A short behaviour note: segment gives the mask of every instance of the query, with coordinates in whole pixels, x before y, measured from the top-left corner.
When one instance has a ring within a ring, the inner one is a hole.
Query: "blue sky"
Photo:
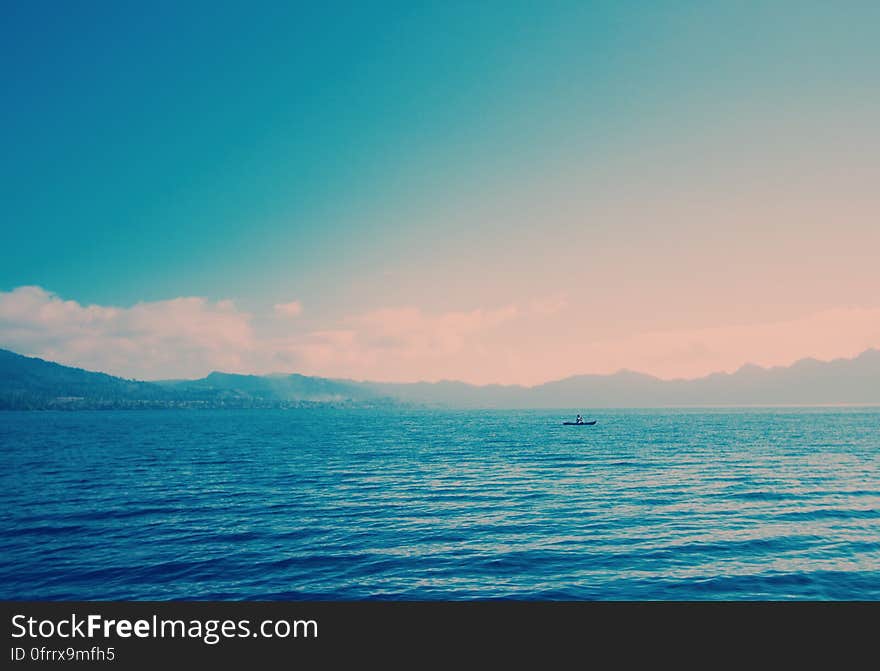
[[[879,97],[878,3],[763,2],[375,3],[33,3],[7,5],[0,31],[0,72],[4,81],[2,177],[5,243],[0,250],[0,292],[35,285],[55,299],[111,309],[198,296],[208,307],[229,300],[246,319],[261,357],[231,353],[189,372],[225,363],[247,371],[290,367],[309,372],[409,379],[472,375],[474,380],[534,381],[568,372],[595,372],[627,364],[670,377],[733,368],[747,361],[785,363],[779,352],[737,349],[694,333],[808,320],[849,309],[859,323],[877,304]],[[147,377],[151,371],[127,366],[131,351],[103,361],[101,334],[89,332],[94,346],[62,340],[57,322],[42,336],[16,322],[13,309],[0,323],[0,339],[20,350]],[[880,338],[870,317],[854,342],[804,342],[790,354],[845,355]],[[640,357],[646,336],[675,332],[692,342],[679,352]],[[298,301],[295,318],[279,324],[273,306]],[[435,332],[442,324],[453,332],[438,345],[411,334]],[[563,351],[571,365],[543,358],[547,349]],[[180,365],[170,358],[162,375]]]

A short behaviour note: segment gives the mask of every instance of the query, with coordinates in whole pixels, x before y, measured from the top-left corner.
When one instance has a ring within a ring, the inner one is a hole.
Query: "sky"
[[[636,370],[666,378],[695,377],[744,365],[787,365],[799,359],[850,357],[880,344],[880,177],[880,4],[873,2],[639,2],[55,3],[7,3],[0,26],[2,235],[0,250],[0,348],[139,379],[199,377],[213,370],[244,373],[292,372],[345,378],[398,381],[457,379],[475,383],[535,384],[575,374]]]

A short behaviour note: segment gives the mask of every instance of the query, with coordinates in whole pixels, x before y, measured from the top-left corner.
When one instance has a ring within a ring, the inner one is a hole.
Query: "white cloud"
[[[291,318],[299,316],[302,312],[303,308],[300,301],[295,300],[287,303],[279,303],[274,305],[273,308],[276,315],[285,318]]]
[[[120,307],[81,304],[32,285],[0,293],[0,347],[66,364],[141,379],[200,377],[213,370],[247,373],[291,372],[338,377],[399,381],[457,379],[480,383],[495,382],[532,384],[579,373],[610,373],[624,367],[666,377],[694,377],[721,370],[730,371],[749,361],[764,366],[787,365],[803,357],[826,359],[855,356],[869,347],[880,347],[880,307],[841,307],[779,322],[636,333],[615,339],[590,338],[589,329],[570,318],[564,297],[551,297],[490,309],[431,313],[415,307],[384,308],[353,315],[310,332],[279,332],[279,324],[257,319],[228,300],[214,302],[198,297],[184,297]]]
[[[199,297],[188,297],[152,302],[142,302],[128,308],[83,305],[60,297],[39,287],[28,286],[0,293],[0,344],[21,353],[34,355],[63,363],[125,376],[148,379],[202,375],[213,369],[240,370],[246,367],[247,353],[254,349],[255,339],[248,313],[239,312],[232,301],[211,302]]]

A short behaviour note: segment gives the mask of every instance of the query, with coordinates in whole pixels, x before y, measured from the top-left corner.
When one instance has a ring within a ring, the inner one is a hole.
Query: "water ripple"
[[[505,412],[375,411],[318,409],[285,411],[206,411],[3,413],[0,418],[0,597],[17,599],[880,599],[880,409],[846,409],[605,411],[589,413],[599,424],[575,432],[559,424],[566,412]]]

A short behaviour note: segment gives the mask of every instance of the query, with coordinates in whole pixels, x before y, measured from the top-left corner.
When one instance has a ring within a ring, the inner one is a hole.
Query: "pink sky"
[[[0,347],[97,370],[146,379],[201,376],[213,370],[249,373],[283,372],[394,381],[447,380],[532,384],[581,373],[609,373],[625,367],[671,379],[734,370],[743,364],[786,365],[801,358],[850,357],[880,344],[880,89],[877,85],[879,3],[728,3],[570,3],[549,10],[543,3],[470,9],[447,2],[405,12],[405,20],[343,31],[334,13],[314,15],[317,43],[284,38],[285,23],[265,22],[244,62],[239,42],[216,37],[205,50],[193,49],[190,30],[169,41],[170,22],[148,36],[155,48],[126,52],[129,60],[95,59],[91,45],[71,38],[68,68],[43,67],[63,43],[33,14],[35,30],[11,31],[26,58],[12,71],[18,103],[9,107],[12,145],[0,279]],[[222,57],[238,65],[193,87],[193,73],[211,73]],[[305,27],[303,13],[291,8],[291,25]],[[91,27],[120,34],[112,22]],[[154,95],[159,80],[169,95]]]

